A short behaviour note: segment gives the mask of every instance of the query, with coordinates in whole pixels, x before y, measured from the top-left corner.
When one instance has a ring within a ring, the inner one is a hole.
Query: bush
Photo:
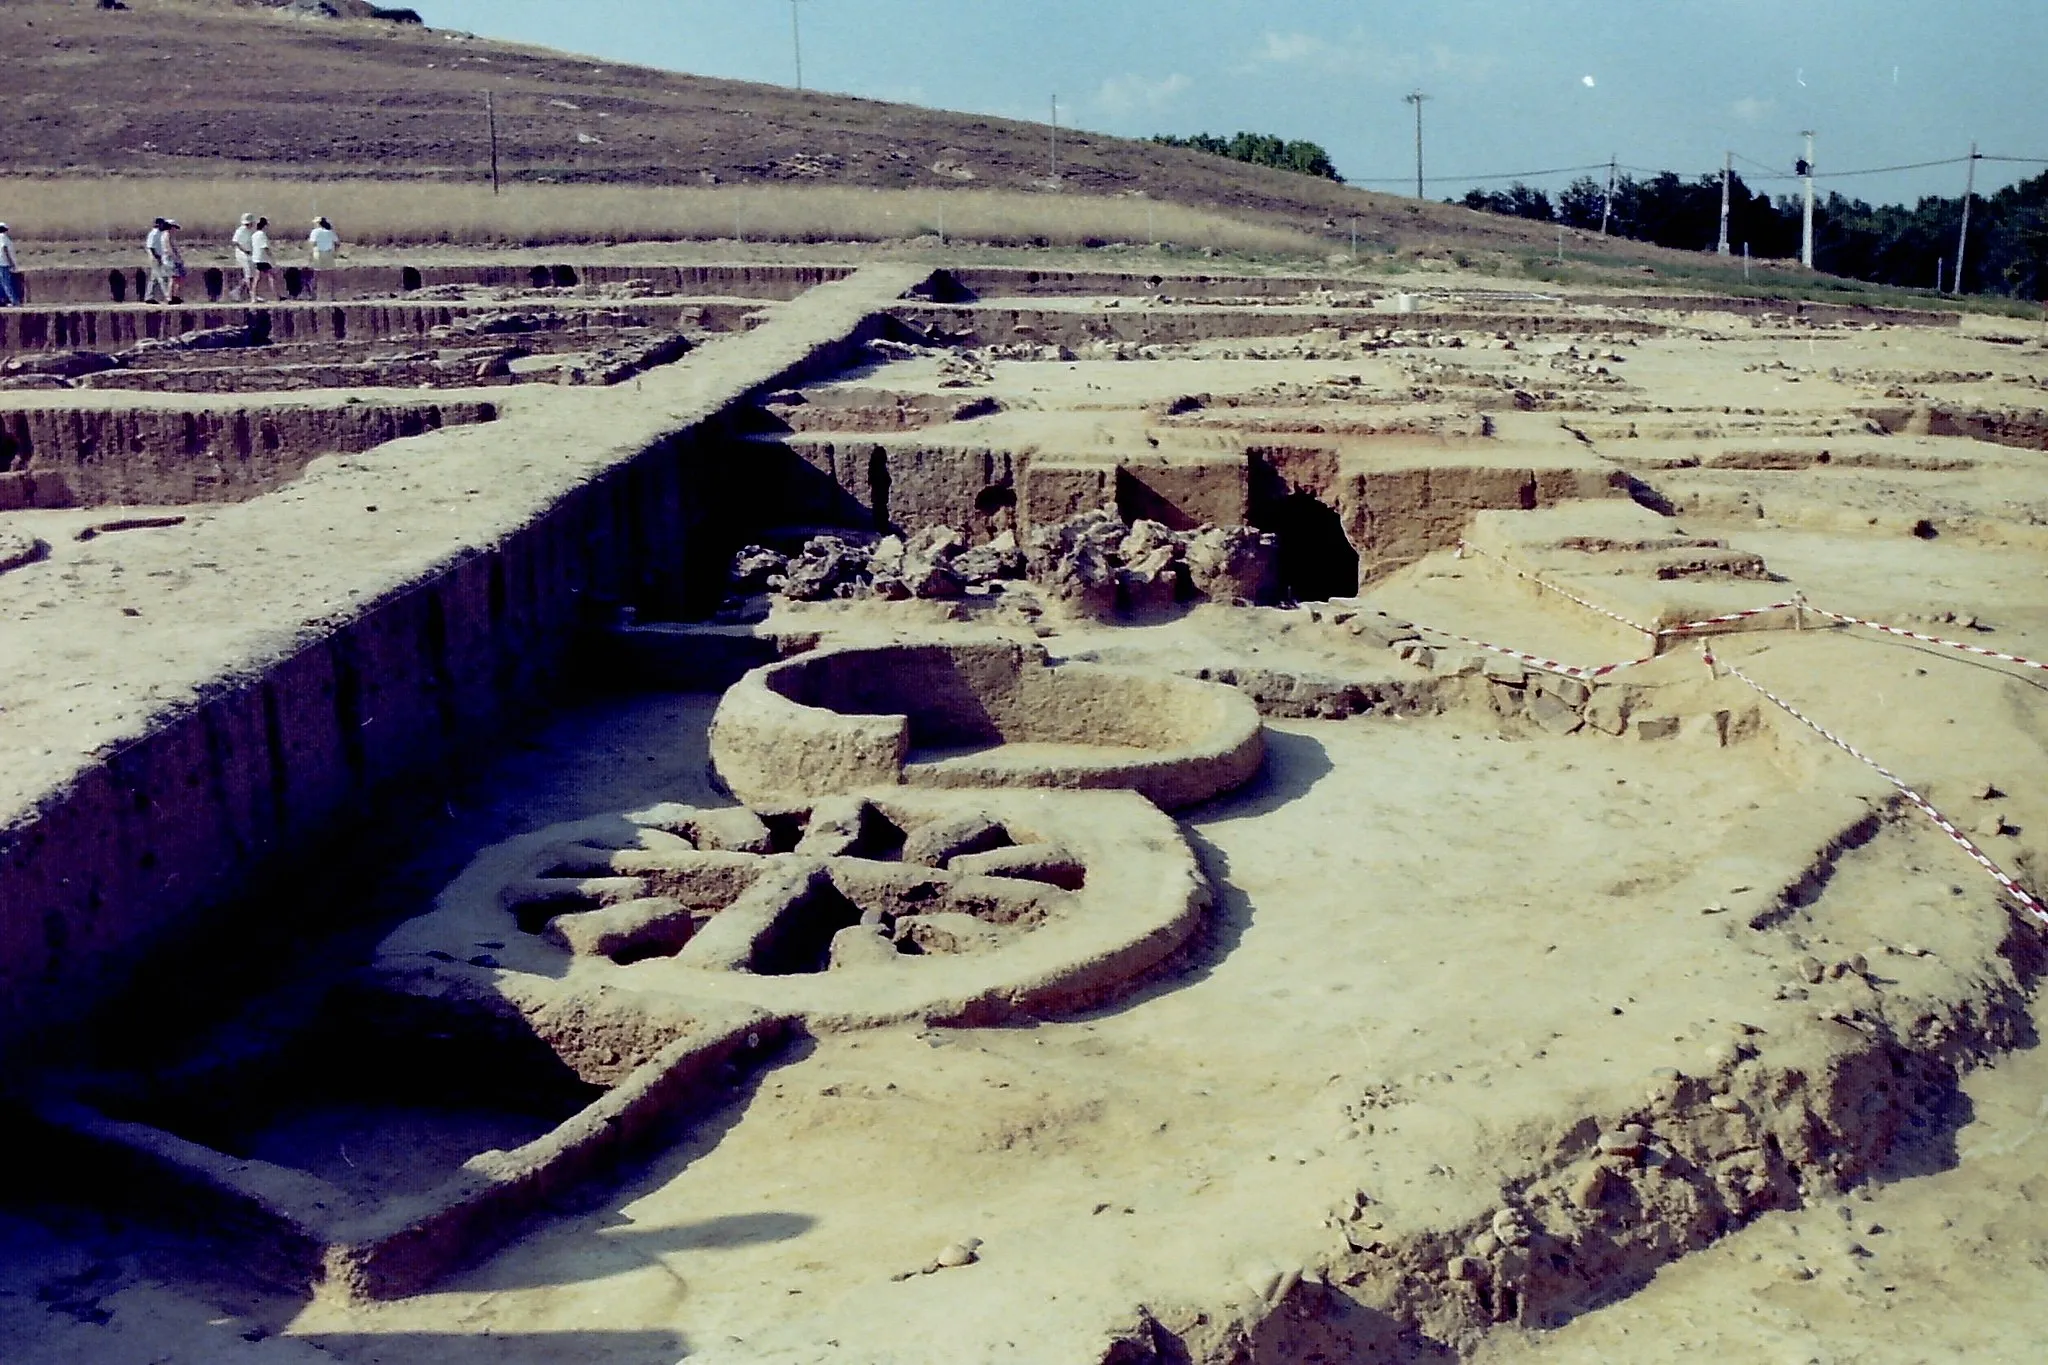
[[[1303,140],[1288,141],[1274,135],[1241,132],[1227,139],[1204,133],[1186,137],[1159,134],[1150,140],[1157,145],[1193,149],[1250,164],[1258,165],[1343,182],[1326,150],[1315,143]]]

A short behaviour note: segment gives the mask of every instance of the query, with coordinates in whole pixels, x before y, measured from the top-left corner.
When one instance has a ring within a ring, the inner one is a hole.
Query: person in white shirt
[[[182,285],[187,272],[187,268],[179,238],[181,227],[177,220],[165,219],[163,258],[166,281],[165,287],[166,303],[172,305],[182,305]]]
[[[271,300],[277,302],[278,292],[274,277],[271,242],[267,231],[268,217],[258,217],[251,231],[250,255],[253,274],[249,299],[251,303],[256,301],[267,283],[270,287]]]
[[[252,296],[255,271],[250,253],[256,215],[243,212],[238,226],[231,239],[234,252],[234,258],[239,280],[228,292],[231,298],[237,294],[246,301]]]
[[[0,221],[0,306],[17,307],[22,305],[24,300],[19,271],[19,261],[6,223]]]
[[[309,298],[317,300],[319,296],[318,282],[321,274],[334,268],[340,245],[339,238],[330,221],[324,216],[316,219],[308,240],[311,265],[306,274],[306,293]]]
[[[166,253],[169,245],[168,219],[157,217],[145,239],[145,250],[149,260],[149,273],[141,303],[168,303],[170,299],[171,281]]]

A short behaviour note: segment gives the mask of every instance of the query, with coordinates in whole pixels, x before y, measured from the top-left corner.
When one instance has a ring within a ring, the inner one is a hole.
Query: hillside
[[[306,17],[233,0],[130,0],[126,11],[100,11],[88,0],[9,0],[0,10],[0,138],[11,174],[53,173],[350,175],[483,180],[490,161],[483,93],[495,95],[503,174],[512,181],[692,185],[776,182],[883,188],[1049,190],[1047,129],[1040,125],[623,66],[391,22]],[[1361,235],[1386,248],[1431,240],[1522,252],[1554,242],[1543,226],[1383,195],[1141,141],[1063,132],[1058,189],[1065,194],[1138,195],[1246,215],[1273,216],[1345,240],[1355,215]]]

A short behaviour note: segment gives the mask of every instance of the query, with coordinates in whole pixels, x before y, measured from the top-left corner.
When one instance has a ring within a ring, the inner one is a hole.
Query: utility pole
[[[485,94],[490,150],[491,179],[494,197],[500,193],[499,149],[494,106],[494,92],[486,88]]]
[[[1416,132],[1416,198],[1424,198],[1423,105],[1430,97],[1419,89],[1404,97],[1404,101],[1412,104],[1415,110]]]
[[[1610,170],[1603,202],[1603,211],[1600,229],[1600,234],[1603,238],[1608,234],[1613,198],[1616,186],[1618,163],[1618,154],[1610,158]]]
[[[1804,205],[1802,237],[1801,264],[1810,270],[1814,268],[1814,227],[1815,193],[1813,175],[1814,142],[1815,134],[1811,129],[1802,133],[1806,141],[1806,156],[1797,163],[1796,170],[1803,182]]]
[[[1722,191],[1719,234],[1716,254],[1726,259],[1730,254],[1731,181],[1732,177],[1732,151],[1724,152],[1724,171],[1722,179]]]
[[[1973,141],[1969,161],[1958,246],[1958,250],[1954,281],[1954,293],[1959,296],[1964,292],[1964,271],[1974,185],[1974,174],[1976,162],[1979,158],[1977,143]]]
[[[1051,179],[1055,182],[1059,180],[1058,161],[1058,105],[1056,92],[1051,98]]]
[[[804,86],[801,52],[801,42],[799,12],[799,0],[790,0],[793,49],[795,65],[795,87],[798,92],[803,92]]]

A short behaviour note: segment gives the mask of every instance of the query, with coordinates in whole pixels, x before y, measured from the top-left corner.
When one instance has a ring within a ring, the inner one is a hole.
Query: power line
[[[1472,176],[1444,175],[1425,177],[1425,184],[1456,182],[1467,183],[1534,178],[1553,175],[1606,169],[1608,163],[1595,163],[1587,165]],[[1348,182],[1354,184],[1405,184],[1411,182],[1411,177],[1389,177],[1353,180]]]
[[[1544,177],[1607,170],[1610,163],[1589,164],[1477,175],[1440,175],[1424,177],[1424,184],[1462,183],[1467,184],[1537,179]],[[1974,159],[1967,155],[1926,161],[1840,171],[1814,172],[1815,180],[1848,178],[1965,164]],[[1801,178],[1793,173],[1781,171],[1768,164],[1735,151],[1734,158],[1764,173],[1744,177],[1750,181],[1795,181]],[[2048,166],[2048,159],[1981,154],[1973,160]],[[1412,177],[1352,178],[1345,183],[1356,185],[1387,185],[1412,183]],[[1671,173],[1669,168],[1616,163],[1619,169],[1635,174],[1656,175]]]

